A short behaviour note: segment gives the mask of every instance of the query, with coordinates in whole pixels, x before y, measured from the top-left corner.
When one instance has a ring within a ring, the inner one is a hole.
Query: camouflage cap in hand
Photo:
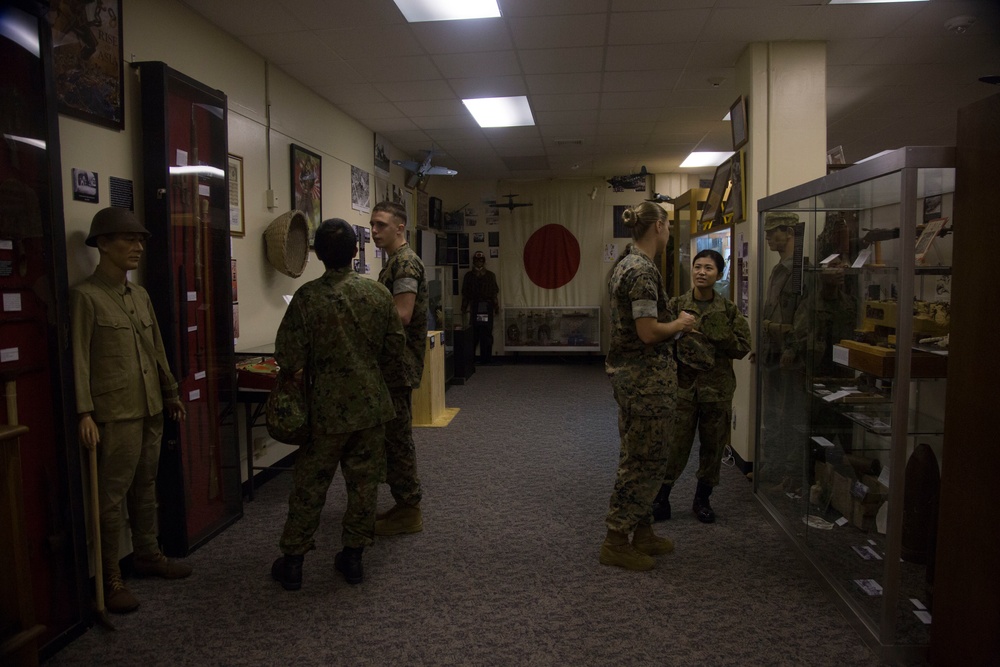
[[[710,370],[714,364],[715,348],[706,336],[699,331],[693,331],[684,334],[676,343],[676,353],[678,361],[687,366],[696,370],[703,371]]]

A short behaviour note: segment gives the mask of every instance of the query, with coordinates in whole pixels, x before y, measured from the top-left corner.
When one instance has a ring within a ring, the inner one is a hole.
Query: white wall
[[[107,205],[109,175],[134,180],[136,213],[143,212],[141,151],[142,147],[138,74],[128,62],[162,61],[175,70],[228,95],[230,152],[244,157],[245,237],[232,239],[232,251],[238,266],[240,329],[237,351],[271,342],[285,307],[282,296],[322,274],[322,265],[313,255],[302,277],[293,280],[277,272],[266,262],[262,234],[268,223],[290,208],[289,144],[297,143],[323,155],[323,218],[340,217],[353,224],[368,224],[369,216],[350,209],[350,168],[352,164],[371,173],[374,193],[373,133],[274,67],[268,68],[263,58],[180,3],[170,0],[123,0],[126,107],[123,133],[60,116],[60,135],[70,284],[80,281],[94,269],[98,254],[83,244],[94,212]],[[99,172],[101,204],[73,202],[69,173],[75,167]],[[274,209],[267,208],[264,194],[270,183],[279,203]],[[267,152],[267,86],[271,106],[270,157]],[[403,172],[394,166],[389,180],[401,186]],[[392,157],[401,157],[389,146]]]

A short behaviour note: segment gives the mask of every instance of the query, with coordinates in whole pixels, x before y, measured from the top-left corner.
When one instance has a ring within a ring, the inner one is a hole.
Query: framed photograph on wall
[[[124,130],[124,112],[122,0],[107,0],[95,2],[76,1],[52,3],[55,7],[48,13],[52,30],[55,89],[59,112],[69,116],[117,130]]]
[[[721,220],[722,209],[726,193],[729,187],[730,168],[730,159],[717,166],[699,221],[700,230],[710,229],[713,223]]]
[[[290,144],[290,159],[292,208],[305,214],[309,229],[310,246],[314,238],[315,232],[322,220],[321,195],[321,188],[322,176],[320,155],[295,144]]]
[[[748,126],[746,101],[744,96],[740,96],[730,107],[730,115],[732,139],[732,148],[735,152],[748,142]]]
[[[723,221],[727,224],[733,224],[744,221],[746,207],[745,203],[744,170],[744,151],[738,151],[729,161],[730,168],[729,175],[730,188],[723,211]]]
[[[233,154],[228,154],[229,218],[230,236],[243,237],[245,233],[243,158]]]

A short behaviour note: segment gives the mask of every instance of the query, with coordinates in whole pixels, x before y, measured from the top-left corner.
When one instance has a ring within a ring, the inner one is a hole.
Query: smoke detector
[[[944,23],[944,27],[950,32],[954,34],[964,34],[976,21],[975,17],[967,15],[961,15],[950,18]]]

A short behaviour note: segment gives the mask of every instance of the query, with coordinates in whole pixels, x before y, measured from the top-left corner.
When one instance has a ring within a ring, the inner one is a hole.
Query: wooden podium
[[[413,426],[434,427],[446,427],[459,411],[458,407],[450,409],[445,406],[445,348],[443,331],[427,331],[424,365],[420,386],[412,392],[412,406]]]

